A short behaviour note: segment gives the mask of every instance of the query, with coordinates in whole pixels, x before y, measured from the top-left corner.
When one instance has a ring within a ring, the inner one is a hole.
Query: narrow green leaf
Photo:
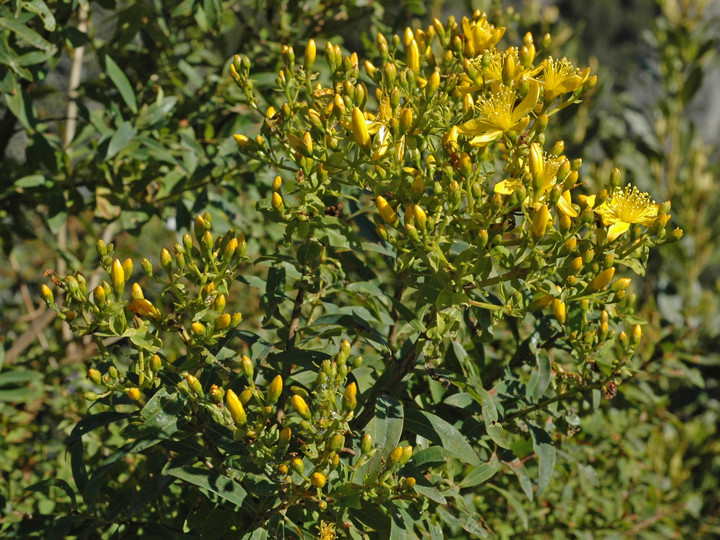
[[[247,493],[240,485],[231,479],[212,470],[189,466],[168,468],[163,474],[168,474],[186,482],[197,486],[202,489],[215,494],[233,504],[239,507],[243,507],[253,509],[254,507],[250,501],[246,499]]]
[[[381,395],[377,400],[375,412],[375,416],[368,425],[365,431],[372,436],[374,445],[378,451],[367,466],[367,474],[374,478],[378,475],[382,467],[382,462],[392,450],[397,447],[402,433],[404,422],[404,413],[402,403],[387,395]]]
[[[42,19],[45,30],[51,32],[55,30],[56,26],[56,21],[54,16],[46,4],[41,0],[27,0],[22,3],[23,7],[28,11],[37,14]]]
[[[2,17],[0,17],[0,26],[4,27],[13,32],[20,38],[33,47],[47,51],[56,51],[57,47],[46,40],[36,32],[23,24],[15,20]]]
[[[491,485],[490,487],[500,493],[508,502],[513,509],[514,509],[521,521],[525,530],[527,530],[529,526],[529,522],[527,514],[522,506],[522,505],[514,495],[508,491],[497,486]]]
[[[471,472],[460,482],[459,487],[462,488],[468,488],[477,486],[485,482],[494,476],[497,472],[499,468],[500,462],[496,454],[493,454],[488,462],[483,464]]]
[[[105,59],[106,70],[108,75],[120,93],[123,99],[133,113],[137,113],[137,103],[135,95],[129,80],[125,74],[110,56],[106,56]]]
[[[541,494],[548,486],[553,474],[556,458],[556,451],[549,434],[545,431],[533,425],[529,425],[532,437],[534,451],[538,457],[539,467],[539,473],[537,494]]]
[[[482,463],[472,447],[458,430],[453,426],[439,417],[428,412],[417,410],[410,410],[406,412],[405,419],[407,429],[435,443],[440,445],[459,459],[464,462],[479,468]]]
[[[136,128],[129,122],[125,120],[119,127],[110,140],[107,152],[107,157],[109,158],[113,157],[121,150],[127,146],[137,133]]]

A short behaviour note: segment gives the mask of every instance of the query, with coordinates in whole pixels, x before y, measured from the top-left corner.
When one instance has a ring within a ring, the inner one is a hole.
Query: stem
[[[426,334],[424,333],[419,335],[403,357],[392,366],[392,362],[386,369],[370,391],[367,403],[362,412],[351,424],[354,431],[362,431],[364,428],[374,416],[376,402],[381,394],[386,394],[391,395],[397,391],[403,378],[409,373],[414,366],[419,353],[422,349],[421,340],[426,338]]]

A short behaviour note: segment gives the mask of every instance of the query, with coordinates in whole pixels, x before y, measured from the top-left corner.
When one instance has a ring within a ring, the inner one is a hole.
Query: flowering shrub
[[[634,376],[631,360],[643,334],[626,271],[643,274],[650,249],[680,238],[682,230],[668,230],[670,205],[624,184],[617,168],[599,193],[585,190],[580,160],[565,155],[563,142],[546,137],[547,126],[591,91],[597,79],[566,60],[543,55],[551,36],[502,47],[503,29],[478,12],[458,23],[452,18],[390,38],[377,35],[376,55],[364,61],[328,41],[322,63],[311,38],[300,61],[291,46],[284,46],[272,106],[261,111],[250,58],[235,56],[230,72],[249,105],[262,116],[259,132],[234,135],[243,156],[259,173],[274,177],[258,207],[269,227],[280,228],[285,242],[265,254],[248,252],[248,241],[264,231],[214,232],[211,213],[196,216],[192,233],[161,251],[158,261],[141,260],[143,275],[101,240],[96,247],[107,278],[91,291],[82,273],[48,276],[66,293],[64,306],[55,305],[53,289],[43,286],[43,296],[77,334],[93,336],[99,353],[87,376],[97,388],[86,395],[96,409],[77,425],[70,440],[75,480],[90,505],[99,498],[103,479],[125,461],[133,465],[122,473],[132,487],[107,510],[131,517],[149,504],[161,517],[163,505],[180,500],[189,507],[166,528],[205,534],[239,533],[248,538],[343,534],[354,538],[411,535],[485,537],[490,532],[482,517],[489,497],[474,495],[482,484],[517,508],[506,473],[511,471],[529,500],[546,490],[552,479],[558,445],[577,431],[580,417],[616,395],[622,382]],[[118,424],[121,443],[89,477],[83,458],[83,434]],[[261,292],[262,321],[244,321],[236,297],[254,289]]]

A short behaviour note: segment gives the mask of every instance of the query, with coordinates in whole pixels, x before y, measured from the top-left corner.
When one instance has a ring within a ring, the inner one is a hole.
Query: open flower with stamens
[[[641,192],[635,187],[627,186],[623,189],[618,187],[607,200],[595,209],[596,213],[601,216],[604,225],[609,226],[607,237],[609,241],[613,241],[629,229],[630,225],[635,224],[649,226],[655,223],[660,205],[654,202],[648,193]]]
[[[479,99],[476,108],[481,118],[471,119],[457,128],[460,134],[474,137],[469,141],[472,145],[483,146],[499,138],[505,133],[511,131],[519,132],[526,128],[530,120],[529,113],[535,108],[539,95],[539,86],[535,83],[530,83],[530,87],[526,96],[520,104],[516,105],[517,97],[516,91],[505,86],[500,86],[488,96]]]
[[[542,76],[538,81],[544,86],[544,100],[546,103],[551,101],[562,94],[574,91],[587,81],[590,72],[590,68],[581,71],[573,66],[566,58],[555,60],[551,57],[544,60],[539,69],[542,68]]]

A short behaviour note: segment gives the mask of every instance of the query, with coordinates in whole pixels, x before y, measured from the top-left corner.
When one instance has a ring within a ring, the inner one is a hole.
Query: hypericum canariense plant
[[[520,477],[523,491],[534,496],[524,461],[529,459],[538,494],[549,484],[556,457],[554,442],[577,429],[577,403],[614,395],[623,379],[632,376],[632,354],[641,337],[641,320],[634,318],[630,278],[618,275],[623,265],[641,273],[650,248],[680,237],[681,230],[667,232],[669,204],[658,204],[632,187],[621,188],[621,174],[614,170],[606,191],[589,194],[583,188],[581,161],[565,155],[563,142],[546,140],[546,128],[559,111],[586,97],[597,80],[565,59],[544,58],[529,33],[518,46],[500,47],[503,31],[479,12],[459,24],[453,19],[389,38],[377,35],[377,55],[366,61],[327,42],[324,54],[327,66],[317,67],[315,42],[311,39],[299,64],[292,47],[286,45],[270,107],[255,93],[249,58],[234,57],[230,73],[261,118],[259,133],[235,135],[240,151],[273,179],[257,208],[284,230],[285,244],[254,260],[268,267],[267,279],[243,277],[246,243],[241,235],[212,236],[210,214],[195,219],[195,241],[189,235],[160,257],[163,275],[147,260],[141,265],[159,293],[152,301],[135,285],[127,298],[133,263],[112,259],[112,246],[98,246],[109,279],[89,295],[81,274],[53,279],[70,294],[60,314],[82,333],[129,338],[125,372],[115,367],[115,355],[101,346],[102,369],[93,366],[87,376],[101,390],[87,396],[112,409],[130,402],[142,410],[132,416],[128,437],[192,440],[197,450],[187,453],[168,443],[166,473],[236,509],[228,528],[248,534],[273,522],[315,533],[322,517],[358,538],[361,531],[380,535],[395,527],[425,535],[440,523],[463,528],[470,536],[486,534],[464,494],[491,481],[503,462]],[[232,314],[234,280],[265,286],[263,329],[242,328],[240,314]],[[156,425],[161,412],[175,424]],[[506,475],[497,479],[497,489],[508,488]]]

